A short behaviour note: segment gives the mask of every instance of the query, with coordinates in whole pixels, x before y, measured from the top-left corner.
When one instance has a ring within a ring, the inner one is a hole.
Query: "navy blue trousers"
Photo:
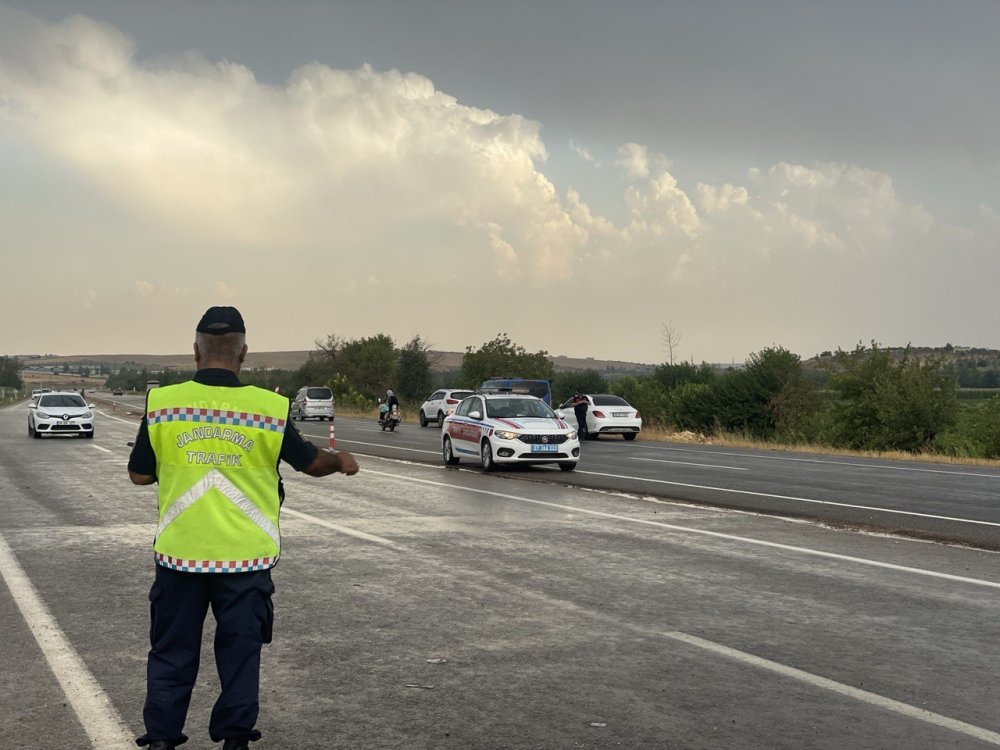
[[[213,743],[230,738],[257,739],[260,735],[254,728],[259,712],[259,675],[262,644],[271,642],[273,622],[272,596],[274,589],[269,570],[243,573],[195,573],[181,572],[157,565],[155,581],[149,593],[151,615],[150,648],[147,663],[147,694],[143,712],[146,735],[138,741],[169,740],[177,744],[187,739],[182,731],[198,672],[204,620],[210,605],[217,624],[213,650],[222,690],[211,712],[209,731]]]

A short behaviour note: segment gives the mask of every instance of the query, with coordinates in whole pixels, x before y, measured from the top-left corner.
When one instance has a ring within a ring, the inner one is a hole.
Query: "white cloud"
[[[629,143],[620,147],[615,164],[624,169],[629,179],[643,179],[649,177],[650,169],[647,147],[633,143]]]
[[[247,66],[190,56],[140,62],[128,38],[108,26],[78,16],[53,26],[0,8],[0,107],[17,144],[34,143],[40,161],[68,166],[133,222],[102,223],[94,246],[116,236],[129,269],[122,284],[146,299],[132,318],[161,321],[163,300],[185,300],[177,308],[234,299],[264,322],[287,290],[294,290],[296,308],[349,337],[387,331],[400,322],[447,347],[486,341],[495,331],[480,328],[502,312],[507,330],[529,347],[593,353],[592,328],[630,344],[641,337],[634,311],[651,320],[650,347],[658,348],[660,318],[675,320],[697,357],[696,340],[743,340],[736,356],[777,341],[794,347],[799,329],[811,329],[827,349],[852,340],[834,339],[833,317],[855,321],[898,319],[898,327],[927,314],[912,292],[922,282],[912,267],[932,276],[958,272],[944,250],[996,248],[997,209],[983,205],[975,227],[941,228],[922,206],[900,199],[889,175],[851,164],[782,162],[749,170],[743,178],[681,184],[666,156],[636,142],[620,146],[614,163],[625,179],[618,204],[599,211],[587,198],[608,193],[607,182],[559,191],[546,173],[547,153],[538,122],[460,104],[422,75],[372,69],[336,70],[316,62],[299,68],[280,86],[263,84]],[[544,297],[557,304],[571,296],[593,301],[593,309],[578,313],[592,323],[561,332],[539,324],[539,309],[520,301]],[[112,304],[114,290],[90,283],[94,310]],[[285,321],[275,322],[275,348],[287,348]],[[571,140],[570,147],[580,158],[599,166],[591,151]],[[323,329],[302,334],[304,344],[331,331]],[[843,313],[831,315],[830,299],[842,300]],[[352,293],[351,305],[337,305],[340,292]],[[879,335],[879,330],[860,330],[853,340]],[[607,180],[608,170],[594,170],[595,179]]]
[[[240,295],[240,291],[239,287],[221,280],[214,282],[213,287],[214,291],[221,299],[231,301],[237,300]]]

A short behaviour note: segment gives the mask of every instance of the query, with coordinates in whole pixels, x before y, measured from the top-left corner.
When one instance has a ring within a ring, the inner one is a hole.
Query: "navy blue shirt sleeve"
[[[280,459],[292,466],[297,471],[302,471],[312,463],[318,453],[318,448],[312,443],[304,439],[291,419],[287,419],[280,455]]]

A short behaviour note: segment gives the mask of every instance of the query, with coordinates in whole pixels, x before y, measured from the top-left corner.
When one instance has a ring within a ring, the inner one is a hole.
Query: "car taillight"
[[[598,410],[594,410],[596,411],[593,411],[593,415],[598,418],[606,418],[604,413]]]
[[[448,398],[447,400],[446,398],[446,404],[451,405],[453,405],[459,403],[459,401],[455,399]]]
[[[639,411],[637,409],[635,412],[635,418],[641,418],[641,415]]]

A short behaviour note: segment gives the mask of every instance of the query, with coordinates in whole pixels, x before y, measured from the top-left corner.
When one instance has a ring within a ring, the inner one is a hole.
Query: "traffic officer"
[[[203,624],[209,605],[216,619],[215,658],[222,689],[211,713],[209,732],[212,742],[223,742],[223,750],[244,750],[261,735],[255,726],[259,710],[259,670],[262,644],[271,642],[273,616],[271,571],[280,556],[279,513],[284,493],[277,464],[283,459],[298,471],[318,477],[336,473],[356,475],[359,465],[348,452],[321,451],[302,438],[289,419],[289,401],[283,395],[241,383],[238,375],[247,352],[244,320],[235,307],[210,307],[197,325],[194,352],[197,371],[192,381],[151,390],[128,466],[130,480],[139,485],[158,483],[159,522],[154,541],[155,579],[149,595],[151,606],[150,649],[147,662],[147,691],[143,714],[146,732],[136,743],[152,750],[173,750],[188,739],[182,732],[198,670]]]

